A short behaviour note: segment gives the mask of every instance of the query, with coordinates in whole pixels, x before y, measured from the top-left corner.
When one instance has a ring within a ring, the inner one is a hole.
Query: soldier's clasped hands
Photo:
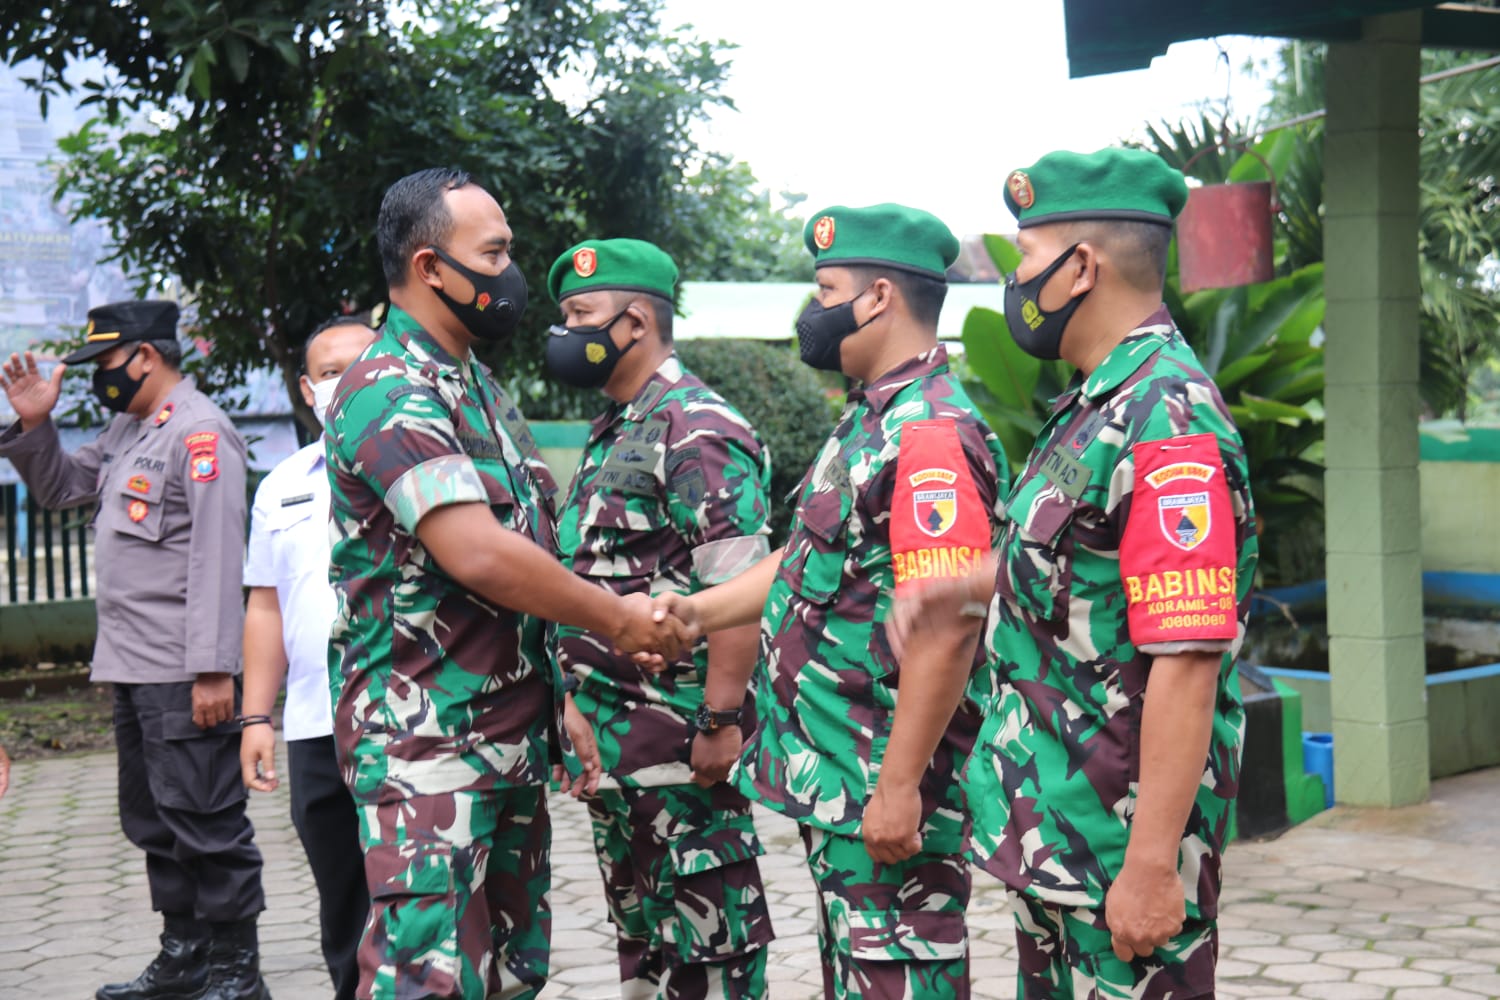
[[[651,597],[645,594],[630,594],[621,598],[627,613],[612,640],[618,652],[634,654],[635,661],[652,672],[659,672],[665,669],[668,662],[676,659],[684,650],[689,649],[698,637],[698,633],[676,616],[659,614]]]

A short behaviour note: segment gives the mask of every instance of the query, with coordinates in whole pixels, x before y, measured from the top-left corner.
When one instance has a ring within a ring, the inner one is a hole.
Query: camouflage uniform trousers
[[[731,787],[720,783],[708,789],[688,785],[600,790],[588,803],[595,845],[612,922],[616,925],[623,1000],[680,1000],[760,998],[765,995],[766,944],[774,937],[757,859],[762,852],[746,798]]]
[[[820,902],[819,945],[824,973],[824,996],[830,1000],[853,998],[895,1000],[966,1000],[970,995],[968,946],[965,916],[971,889],[971,868],[961,853],[919,853],[893,866],[873,861],[862,840],[802,824],[800,830]]]
[[[412,1000],[431,997],[470,1000],[537,997],[547,980],[550,946],[550,821],[543,786],[417,796],[389,803],[361,802],[360,815],[372,909],[359,947],[360,1000]]]
[[[1023,1000],[1183,1000],[1214,996],[1218,938],[1216,922],[1189,919],[1182,932],[1148,957],[1123,962],[1113,953],[1111,935],[1101,910],[1051,906],[1028,895],[1012,893],[1017,926],[1018,960],[1017,997]]]

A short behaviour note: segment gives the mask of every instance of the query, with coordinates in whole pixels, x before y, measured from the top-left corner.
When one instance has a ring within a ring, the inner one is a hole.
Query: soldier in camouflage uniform
[[[524,421],[470,351],[475,341],[509,337],[525,305],[526,286],[510,256],[511,231],[497,202],[460,171],[434,169],[407,176],[387,190],[379,217],[379,243],[393,307],[380,337],[344,375],[329,409],[326,429],[334,540],[331,573],[338,604],[329,647],[336,739],[346,781],[360,809],[372,910],[359,955],[359,997],[535,997],[546,982],[549,950],[550,833],[544,784],[556,751],[564,693],[548,650],[544,617],[574,623],[608,636],[623,649],[651,648],[675,656],[680,640],[652,623],[648,597],[623,598],[575,577],[556,561],[551,482]]]
[[[833,207],[813,217],[803,235],[816,263],[818,292],[797,323],[803,360],[857,379],[842,417],[799,489],[795,518],[786,547],[737,580],[689,598],[664,598],[662,604],[704,629],[756,618],[764,608],[756,706],[760,725],[742,756],[738,784],[751,798],[798,822],[820,899],[820,939],[826,997],[936,998],[969,996],[966,907],[971,875],[961,852],[966,821],[955,778],[978,726],[971,705],[963,706],[922,758],[899,758],[887,752],[900,689],[911,676],[949,665],[920,648],[898,660],[886,640],[884,622],[894,594],[967,572],[990,551],[1007,464],[999,441],[981,420],[948,365],[935,333],[949,266],[960,248],[948,228],[930,214],[891,204],[858,209]],[[872,840],[868,812],[889,791],[911,827],[902,852],[890,851],[884,826]]]
[[[1019,220],[1022,261],[1006,290],[1007,324],[1020,347],[1041,358],[1063,357],[1080,370],[1053,410],[1008,501],[1010,521],[998,548],[998,573],[924,593],[917,607],[899,607],[897,618],[916,627],[912,643],[968,630],[956,608],[976,598],[990,599],[987,666],[972,688],[987,718],[963,781],[974,820],[974,861],[1008,884],[1018,897],[1019,995],[1032,1000],[1106,997],[1154,1000],[1214,996],[1221,853],[1237,788],[1244,717],[1233,657],[1243,637],[1257,553],[1243,444],[1220,394],[1160,303],[1172,222],[1187,197],[1182,175],[1145,151],[1105,150],[1095,154],[1054,153],[1007,178],[1006,201]]]
[[[645,674],[606,637],[574,626],[558,629],[558,657],[578,709],[596,735],[604,786],[587,802],[611,915],[616,928],[623,996],[635,998],[748,998],[765,996],[765,946],[773,936],[757,859],[762,853],[745,796],[723,782],[742,747],[741,712],[754,663],[758,629],[751,625],[712,634],[658,674]],[[678,271],[668,254],[642,240],[616,239],[582,242],[559,257],[549,273],[549,289],[566,323],[552,328],[547,347],[548,368],[563,383],[603,390],[614,402],[596,419],[569,494],[558,515],[562,561],[574,572],[622,594],[696,590],[734,578],[768,554],[769,454],[743,416],[682,365],[672,348],[672,295]]]

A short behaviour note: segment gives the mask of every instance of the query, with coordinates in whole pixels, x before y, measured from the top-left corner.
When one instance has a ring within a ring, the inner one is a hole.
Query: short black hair
[[[445,193],[471,184],[471,176],[463,170],[449,167],[426,169],[403,177],[388,188],[382,200],[377,222],[377,239],[384,275],[389,287],[395,288],[403,286],[410,257],[420,248],[443,243],[450,233],[453,221],[444,201]]]
[[[174,370],[180,370],[183,354],[181,343],[176,338],[161,338],[142,342],[150,345],[166,365]]]
[[[1088,242],[1096,245],[1108,255],[1123,279],[1134,289],[1144,292],[1160,292],[1163,288],[1173,230],[1170,226],[1135,220],[1082,220],[1063,223],[1062,239],[1068,244]]]
[[[304,341],[301,350],[301,373],[308,373],[308,353],[311,346],[318,336],[328,330],[344,326],[357,326],[370,328],[367,312],[357,314],[344,314],[336,315],[325,320],[319,324],[312,330]]]
[[[886,268],[878,266],[861,265],[849,267],[857,285],[866,286],[881,278],[889,280],[899,291],[913,319],[921,326],[935,330],[948,289],[946,279],[934,278],[897,268]]]

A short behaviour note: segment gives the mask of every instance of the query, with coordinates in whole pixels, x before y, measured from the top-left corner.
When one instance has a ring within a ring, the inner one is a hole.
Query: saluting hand
[[[271,726],[264,724],[246,726],[241,735],[240,758],[243,782],[246,787],[259,792],[272,792],[280,785],[275,769],[274,746],[276,737]]]
[[[199,728],[207,729],[234,717],[234,680],[231,674],[221,672],[199,673],[192,687],[192,720]]]
[[[11,407],[16,413],[24,429],[29,429],[45,420],[58,402],[65,366],[57,363],[49,379],[40,376],[33,353],[27,350],[23,358],[14,352],[0,369],[0,387],[4,388]]]

